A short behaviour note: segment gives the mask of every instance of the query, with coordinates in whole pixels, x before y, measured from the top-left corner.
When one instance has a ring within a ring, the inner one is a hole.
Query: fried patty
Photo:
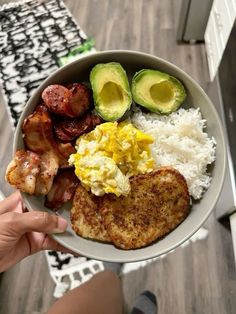
[[[83,237],[105,242],[110,242],[110,238],[102,222],[102,218],[99,211],[100,198],[94,195],[87,191],[83,186],[79,185],[76,190],[75,195],[73,199],[73,205],[71,211],[71,222],[73,230],[79,235]]]
[[[131,188],[131,192],[127,197],[123,196],[117,197],[111,194],[107,194],[101,199],[100,210],[107,231],[113,243],[118,247],[124,249],[133,249],[143,247],[162,237],[178,226],[185,218],[188,214],[190,209],[190,198],[187,185],[184,177],[176,170],[170,167],[162,167],[147,174],[139,175],[130,179]]]

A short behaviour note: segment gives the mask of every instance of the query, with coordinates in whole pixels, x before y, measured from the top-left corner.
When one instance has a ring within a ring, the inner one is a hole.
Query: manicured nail
[[[58,217],[57,227],[54,231],[54,233],[61,233],[65,231],[68,225],[67,219],[66,221],[64,218],[63,218],[59,216]]]

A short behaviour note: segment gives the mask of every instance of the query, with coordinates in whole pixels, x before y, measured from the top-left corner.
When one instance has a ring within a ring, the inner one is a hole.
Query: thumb
[[[12,224],[12,229],[18,234],[23,234],[27,232],[33,232],[31,231],[46,233],[48,234],[53,233],[60,233],[65,231],[68,225],[67,221],[63,218],[59,216],[55,215],[50,215],[50,214],[46,212],[34,211],[36,212],[18,213],[7,213],[6,215],[12,216],[10,220],[11,220]]]

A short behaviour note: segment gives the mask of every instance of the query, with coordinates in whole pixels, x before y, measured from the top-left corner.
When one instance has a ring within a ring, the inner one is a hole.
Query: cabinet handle
[[[213,56],[212,43],[211,44],[210,40],[206,40],[205,42],[207,47],[207,54],[208,58],[212,58]]]
[[[221,21],[221,14],[217,12],[216,8],[214,11],[214,16],[217,28],[219,31],[220,32],[222,31],[223,27],[223,25]]]

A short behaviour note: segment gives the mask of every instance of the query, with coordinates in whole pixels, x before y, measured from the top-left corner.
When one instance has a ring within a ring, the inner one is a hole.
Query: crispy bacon
[[[34,195],[46,195],[51,188],[54,178],[57,173],[59,165],[58,162],[58,158],[51,152],[46,153],[42,155],[29,151],[19,150],[15,154],[14,159],[10,163],[7,168],[6,173],[6,179],[11,185],[20,190],[29,194]]]
[[[56,210],[62,206],[65,202],[70,201],[73,197],[76,189],[79,183],[78,179],[74,173],[74,169],[69,169],[61,171],[55,178],[51,189],[47,195],[45,201],[45,206],[52,209]]]
[[[87,113],[81,118],[76,118],[72,119],[66,118],[59,120],[55,121],[54,128],[55,133],[58,138],[62,141],[66,141],[66,142],[74,140],[84,133],[90,132],[93,128],[102,123],[102,119],[99,117],[91,113]]]
[[[40,165],[41,159],[39,155],[35,153],[30,151],[18,150],[15,154],[14,158],[9,164],[7,168],[5,177],[7,182],[11,184],[14,187],[22,191],[30,194],[34,194],[36,183],[37,176],[40,172]]]
[[[69,155],[75,151],[75,149],[71,143],[61,143],[55,139],[54,139],[52,127],[52,120],[50,114],[45,106],[41,105],[36,108],[36,109],[32,114],[27,117],[24,121],[22,129],[24,142],[27,148],[36,153],[41,154],[47,152],[51,152],[58,157],[59,161],[60,167],[69,167],[68,161]]]
[[[68,163],[68,159],[70,155],[76,152],[76,150],[72,143],[62,143],[58,141],[56,142],[55,151],[59,158],[60,166],[62,168],[67,168],[71,166]]]
[[[80,116],[89,108],[91,97],[91,93],[89,89],[85,85],[77,83],[71,84],[67,88],[61,85],[57,84],[50,85],[46,87],[42,93],[42,98],[49,111],[59,115],[70,117],[76,117]]]
[[[34,194],[37,195],[46,195],[50,190],[52,186],[55,175],[56,176],[59,166],[59,164],[57,156],[51,151],[49,151],[41,155],[40,172],[37,177],[36,181],[36,185]]]
[[[52,130],[52,121],[49,113],[46,107],[42,105],[39,105],[34,112],[27,117],[24,121],[22,129],[23,133],[23,138],[27,148],[34,152],[41,154],[48,151],[52,149],[52,143],[54,142]]]

